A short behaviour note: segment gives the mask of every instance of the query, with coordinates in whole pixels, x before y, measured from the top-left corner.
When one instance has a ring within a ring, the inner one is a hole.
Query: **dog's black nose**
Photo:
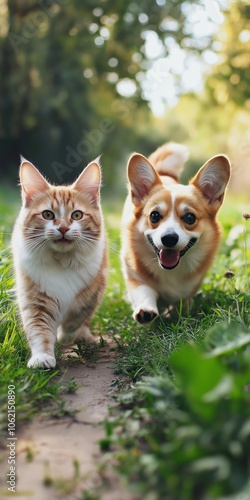
[[[178,233],[172,232],[167,234],[163,236],[162,236],[161,240],[163,245],[166,247],[170,248],[175,246],[177,243],[179,239]]]

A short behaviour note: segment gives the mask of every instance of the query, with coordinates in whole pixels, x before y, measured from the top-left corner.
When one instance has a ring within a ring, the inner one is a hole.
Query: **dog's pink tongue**
[[[159,255],[161,264],[166,268],[170,269],[176,267],[179,262],[180,258],[180,252],[177,250],[173,250],[167,249],[169,250],[161,249]]]

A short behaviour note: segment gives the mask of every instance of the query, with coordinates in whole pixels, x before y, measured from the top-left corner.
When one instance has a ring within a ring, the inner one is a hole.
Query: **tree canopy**
[[[120,182],[120,165],[126,161],[128,155],[135,149],[147,154],[162,141],[171,139],[180,140],[187,138],[189,133],[188,127],[168,113],[162,131],[153,119],[148,106],[147,94],[143,89],[148,69],[152,66],[152,61],[168,57],[174,42],[188,53],[203,54],[209,47],[214,50],[212,36],[206,34],[197,36],[190,14],[198,6],[205,10],[205,0],[143,0],[139,2],[120,0],[116,2],[109,0],[92,1],[70,0],[0,0],[1,27],[0,32],[0,125],[1,177],[16,180],[20,153],[33,161],[50,180],[56,182],[67,182],[72,180],[86,164],[98,155],[103,154],[105,184],[112,186]],[[248,74],[249,70],[249,2],[235,1],[227,12],[223,29],[225,33],[218,50],[225,55],[223,61],[215,67],[207,82],[206,90],[209,103],[216,108],[222,95],[241,107],[249,98]],[[157,83],[160,78],[164,83],[165,74],[160,64],[158,72],[152,72],[148,82],[149,88],[157,93]]]
[[[97,155],[106,150],[105,143],[109,142],[116,161],[114,140],[119,134],[116,128],[127,130],[134,122],[134,111],[146,106],[141,97],[137,75],[146,71],[148,63],[145,51],[146,32],[155,32],[162,45],[165,55],[168,51],[166,37],[172,37],[180,44],[189,39],[192,47],[192,35],[186,32],[186,19],[182,9],[183,2],[158,0],[154,2],[146,0],[137,3],[125,0],[113,1],[50,0],[28,1],[10,0],[1,3],[2,28],[0,41],[1,47],[0,67],[1,71],[0,90],[0,146],[2,158],[1,167],[3,175],[15,172],[19,153],[26,155],[39,164],[50,177],[60,177],[58,162],[65,165],[66,157],[71,154],[71,163],[77,164],[82,151],[83,161],[87,162]],[[128,96],[123,96],[117,91],[119,82],[138,90],[131,103]],[[122,149],[123,140],[118,137],[118,152]],[[67,181],[67,171],[65,167],[63,178]],[[54,161],[54,172],[51,166]]]

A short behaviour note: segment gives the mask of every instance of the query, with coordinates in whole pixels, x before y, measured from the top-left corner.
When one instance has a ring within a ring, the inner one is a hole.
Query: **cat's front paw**
[[[148,309],[141,307],[137,307],[133,313],[133,318],[137,321],[142,324],[145,324],[150,322],[154,320],[158,315],[158,311],[153,309]]]
[[[54,356],[50,354],[44,353],[39,353],[41,354],[36,354],[32,356],[28,362],[27,366],[30,368],[35,368],[50,369],[55,368],[56,364],[56,360]]]

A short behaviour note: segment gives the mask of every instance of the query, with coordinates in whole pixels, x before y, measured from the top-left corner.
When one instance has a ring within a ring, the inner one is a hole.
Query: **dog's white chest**
[[[180,299],[185,300],[193,296],[201,280],[200,274],[192,275],[192,278],[185,273],[181,262],[179,267],[172,270],[165,270],[160,267],[156,275],[156,288],[155,288],[158,292],[159,296],[163,298],[170,303],[176,302]]]

